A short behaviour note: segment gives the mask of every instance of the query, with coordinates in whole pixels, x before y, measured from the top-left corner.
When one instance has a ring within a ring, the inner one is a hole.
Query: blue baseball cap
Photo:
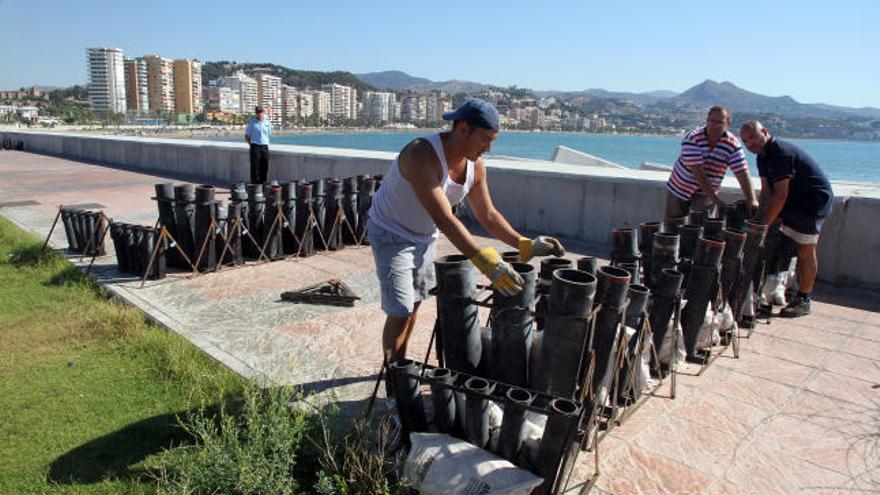
[[[444,120],[451,121],[461,120],[466,122],[470,125],[497,131],[500,130],[500,117],[498,112],[492,104],[480,98],[471,98],[454,111],[444,113],[442,117]]]

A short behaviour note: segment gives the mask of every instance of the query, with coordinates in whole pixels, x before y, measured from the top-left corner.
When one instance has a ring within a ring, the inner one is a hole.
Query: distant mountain
[[[220,77],[230,75],[240,70],[249,75],[259,72],[268,73],[282,78],[282,83],[300,88],[309,87],[313,89],[319,89],[322,84],[336,83],[356,88],[360,92],[371,90],[376,90],[374,86],[362,81],[350,72],[342,71],[325,72],[315,71],[307,71],[291,69],[284,66],[268,63],[241,63],[225,61],[203,62],[202,75],[205,85],[209,81]]]
[[[377,88],[395,91],[400,91],[419,86],[434,84],[430,79],[414,77],[409,75],[401,71],[383,71],[381,72],[376,72],[360,74],[353,74],[360,80]]]
[[[770,113],[792,117],[835,118],[855,117],[880,118],[880,109],[868,107],[858,109],[821,104],[801,104],[789,96],[771,97],[748,91],[738,87],[732,83],[726,81],[721,83],[711,80],[707,80],[666,101],[663,103],[702,106],[722,105],[730,107],[734,112]]]
[[[435,82],[425,78],[413,77],[401,71],[384,71],[353,75],[365,83],[378,88],[394,91],[404,91],[427,92],[438,90],[450,93],[476,93],[490,88],[493,86],[474,82],[457,80],[451,80],[439,82]]]
[[[656,90],[652,91],[641,93],[642,95],[651,96],[661,99],[671,98],[679,95],[679,93],[673,91],[665,90]]]
[[[670,98],[678,95],[678,93],[662,90],[652,91],[643,93],[621,92],[610,91],[603,89],[593,88],[580,91],[538,91],[534,94],[544,97],[553,96],[562,99],[566,101],[575,100],[582,103],[591,99],[609,99],[631,101],[643,105],[647,105],[655,103],[660,100]]]

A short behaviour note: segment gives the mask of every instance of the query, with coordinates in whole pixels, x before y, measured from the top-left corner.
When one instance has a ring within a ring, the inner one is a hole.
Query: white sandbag
[[[404,476],[411,487],[426,495],[527,495],[536,487],[542,483],[542,479],[534,474],[467,442],[445,434],[427,433],[410,433],[412,447],[404,466]]]
[[[778,306],[785,306],[786,302],[785,293],[788,280],[788,272],[781,272],[778,274],[769,274],[766,276],[759,300],[761,305],[766,305],[770,304]]]
[[[685,361],[686,351],[680,322],[675,328],[675,320],[673,317],[668,324],[668,328],[660,347],[657,351],[658,355],[658,360],[662,363],[668,365],[672,362],[673,348],[673,342],[677,334],[679,337],[677,343],[677,350],[676,355],[679,362]]]
[[[645,337],[641,343],[641,351],[637,365],[638,367],[635,382],[635,388],[643,392],[649,390],[653,385],[653,380],[650,373],[651,351],[651,346],[652,338],[650,333],[646,332]]]
[[[544,414],[541,414],[529,411],[525,415],[522,428],[523,440],[522,450],[524,457],[528,459],[532,465],[536,464],[539,445],[542,438],[548,416]]]
[[[754,297],[755,295],[753,290],[749,290],[746,297],[743,305],[742,314],[743,317],[755,317],[754,308]]]
[[[498,443],[500,436],[501,425],[503,420],[503,409],[497,402],[489,400],[487,411],[489,427],[489,444],[488,448],[492,451],[498,452]]]
[[[720,335],[719,331],[722,315],[716,313],[710,305],[707,310],[702,323],[698,332],[697,343],[697,348],[708,348],[719,343],[720,343]]]

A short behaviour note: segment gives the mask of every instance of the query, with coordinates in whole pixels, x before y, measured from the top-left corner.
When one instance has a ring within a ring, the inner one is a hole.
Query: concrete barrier
[[[610,232],[613,228],[637,227],[640,222],[660,219],[663,215],[667,171],[604,168],[545,161],[490,158],[488,175],[494,204],[518,230],[565,236],[598,245],[610,246]],[[248,150],[245,143],[67,134],[46,132],[0,131],[0,136],[23,141],[26,151],[55,155],[158,175],[222,185],[249,180]],[[818,251],[821,280],[842,285],[880,290],[880,264],[871,260],[880,250],[880,232],[876,227],[880,212],[880,185],[839,181],[832,181],[836,197],[833,214],[826,220]],[[396,154],[387,152],[280,145],[272,145],[269,178],[281,180],[385,173]],[[740,197],[738,184],[732,176],[723,181],[722,200],[732,201]]]

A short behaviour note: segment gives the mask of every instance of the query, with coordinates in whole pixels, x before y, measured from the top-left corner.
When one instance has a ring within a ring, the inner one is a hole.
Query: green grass
[[[191,442],[191,436],[179,426],[178,417],[240,398],[247,385],[239,377],[208,358],[182,338],[148,323],[139,311],[108,299],[92,280],[58,256],[41,252],[41,241],[25,233],[0,216],[0,493],[155,493],[158,484],[145,468],[167,448]]]

